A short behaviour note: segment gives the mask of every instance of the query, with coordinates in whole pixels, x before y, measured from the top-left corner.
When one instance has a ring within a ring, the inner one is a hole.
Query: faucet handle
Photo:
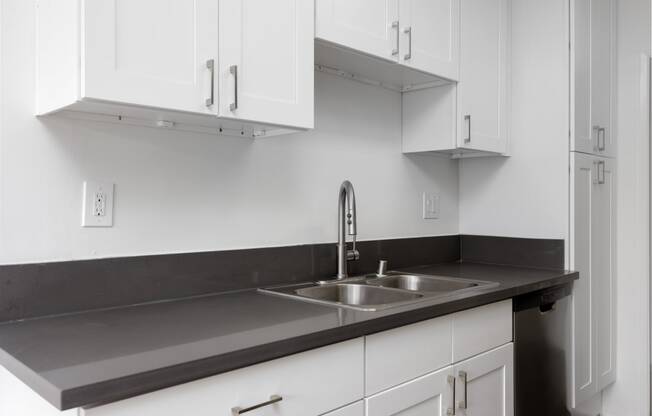
[[[378,269],[376,275],[378,277],[384,277],[386,276],[388,260],[380,260],[379,262]]]

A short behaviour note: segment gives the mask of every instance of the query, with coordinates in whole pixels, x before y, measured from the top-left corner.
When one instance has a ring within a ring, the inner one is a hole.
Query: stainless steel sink
[[[439,276],[392,272],[380,278],[374,275],[350,278],[338,281],[281,286],[272,288],[259,289],[261,292],[311,302],[365,311],[375,311],[414,303],[429,300],[439,299],[442,303],[451,297],[471,291],[485,289],[498,286],[498,283],[466,279]]]
[[[299,289],[295,291],[296,295],[318,301],[330,303],[334,303],[366,309],[379,309],[391,304],[403,303],[417,300],[424,297],[422,294],[393,290],[381,287],[364,285],[365,284],[329,284],[324,285]]]
[[[437,276],[433,276],[406,274],[396,274],[390,276],[367,280],[368,284],[384,287],[401,289],[409,291],[420,292],[427,292],[433,294],[446,294],[465,289],[477,287],[487,282],[472,281],[463,279],[449,278]]]

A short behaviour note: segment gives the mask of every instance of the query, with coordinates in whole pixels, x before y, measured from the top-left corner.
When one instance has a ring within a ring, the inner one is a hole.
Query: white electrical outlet
[[[440,212],[440,203],[438,194],[425,192],[423,194],[423,219],[438,219]]]
[[[92,181],[86,181],[83,185],[83,200],[82,223],[82,227],[112,227],[113,223],[113,203],[114,185],[111,183]]]

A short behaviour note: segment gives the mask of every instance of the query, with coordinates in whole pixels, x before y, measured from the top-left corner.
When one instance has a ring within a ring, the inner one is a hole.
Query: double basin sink
[[[499,283],[441,276],[414,274],[406,274],[398,272],[391,272],[383,276],[372,275],[350,278],[339,281],[289,285],[260,289],[261,292],[311,302],[365,311],[374,311],[426,301],[439,299],[443,302],[453,296],[472,291],[497,287]]]

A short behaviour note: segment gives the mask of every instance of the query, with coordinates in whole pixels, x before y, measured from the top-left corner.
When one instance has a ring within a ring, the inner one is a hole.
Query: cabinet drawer
[[[336,410],[323,416],[364,416],[364,402],[362,400],[355,403],[340,409]]]
[[[457,362],[500,346],[512,341],[513,336],[512,325],[513,316],[511,299],[506,301],[491,304],[457,313],[452,316],[453,324],[453,362]]]
[[[234,407],[248,408],[270,400],[270,396],[277,395],[282,397],[281,401],[256,410],[255,416],[317,416],[361,399],[363,395],[364,353],[363,340],[360,338],[279,359],[177,386],[122,401],[81,411],[81,416],[141,416],[146,415],[169,416],[188,415],[199,416],[232,415]]]
[[[452,316],[444,316],[433,319],[371,335],[366,337],[365,350],[366,369],[365,376],[365,393],[370,395],[444,367],[452,363]]]

